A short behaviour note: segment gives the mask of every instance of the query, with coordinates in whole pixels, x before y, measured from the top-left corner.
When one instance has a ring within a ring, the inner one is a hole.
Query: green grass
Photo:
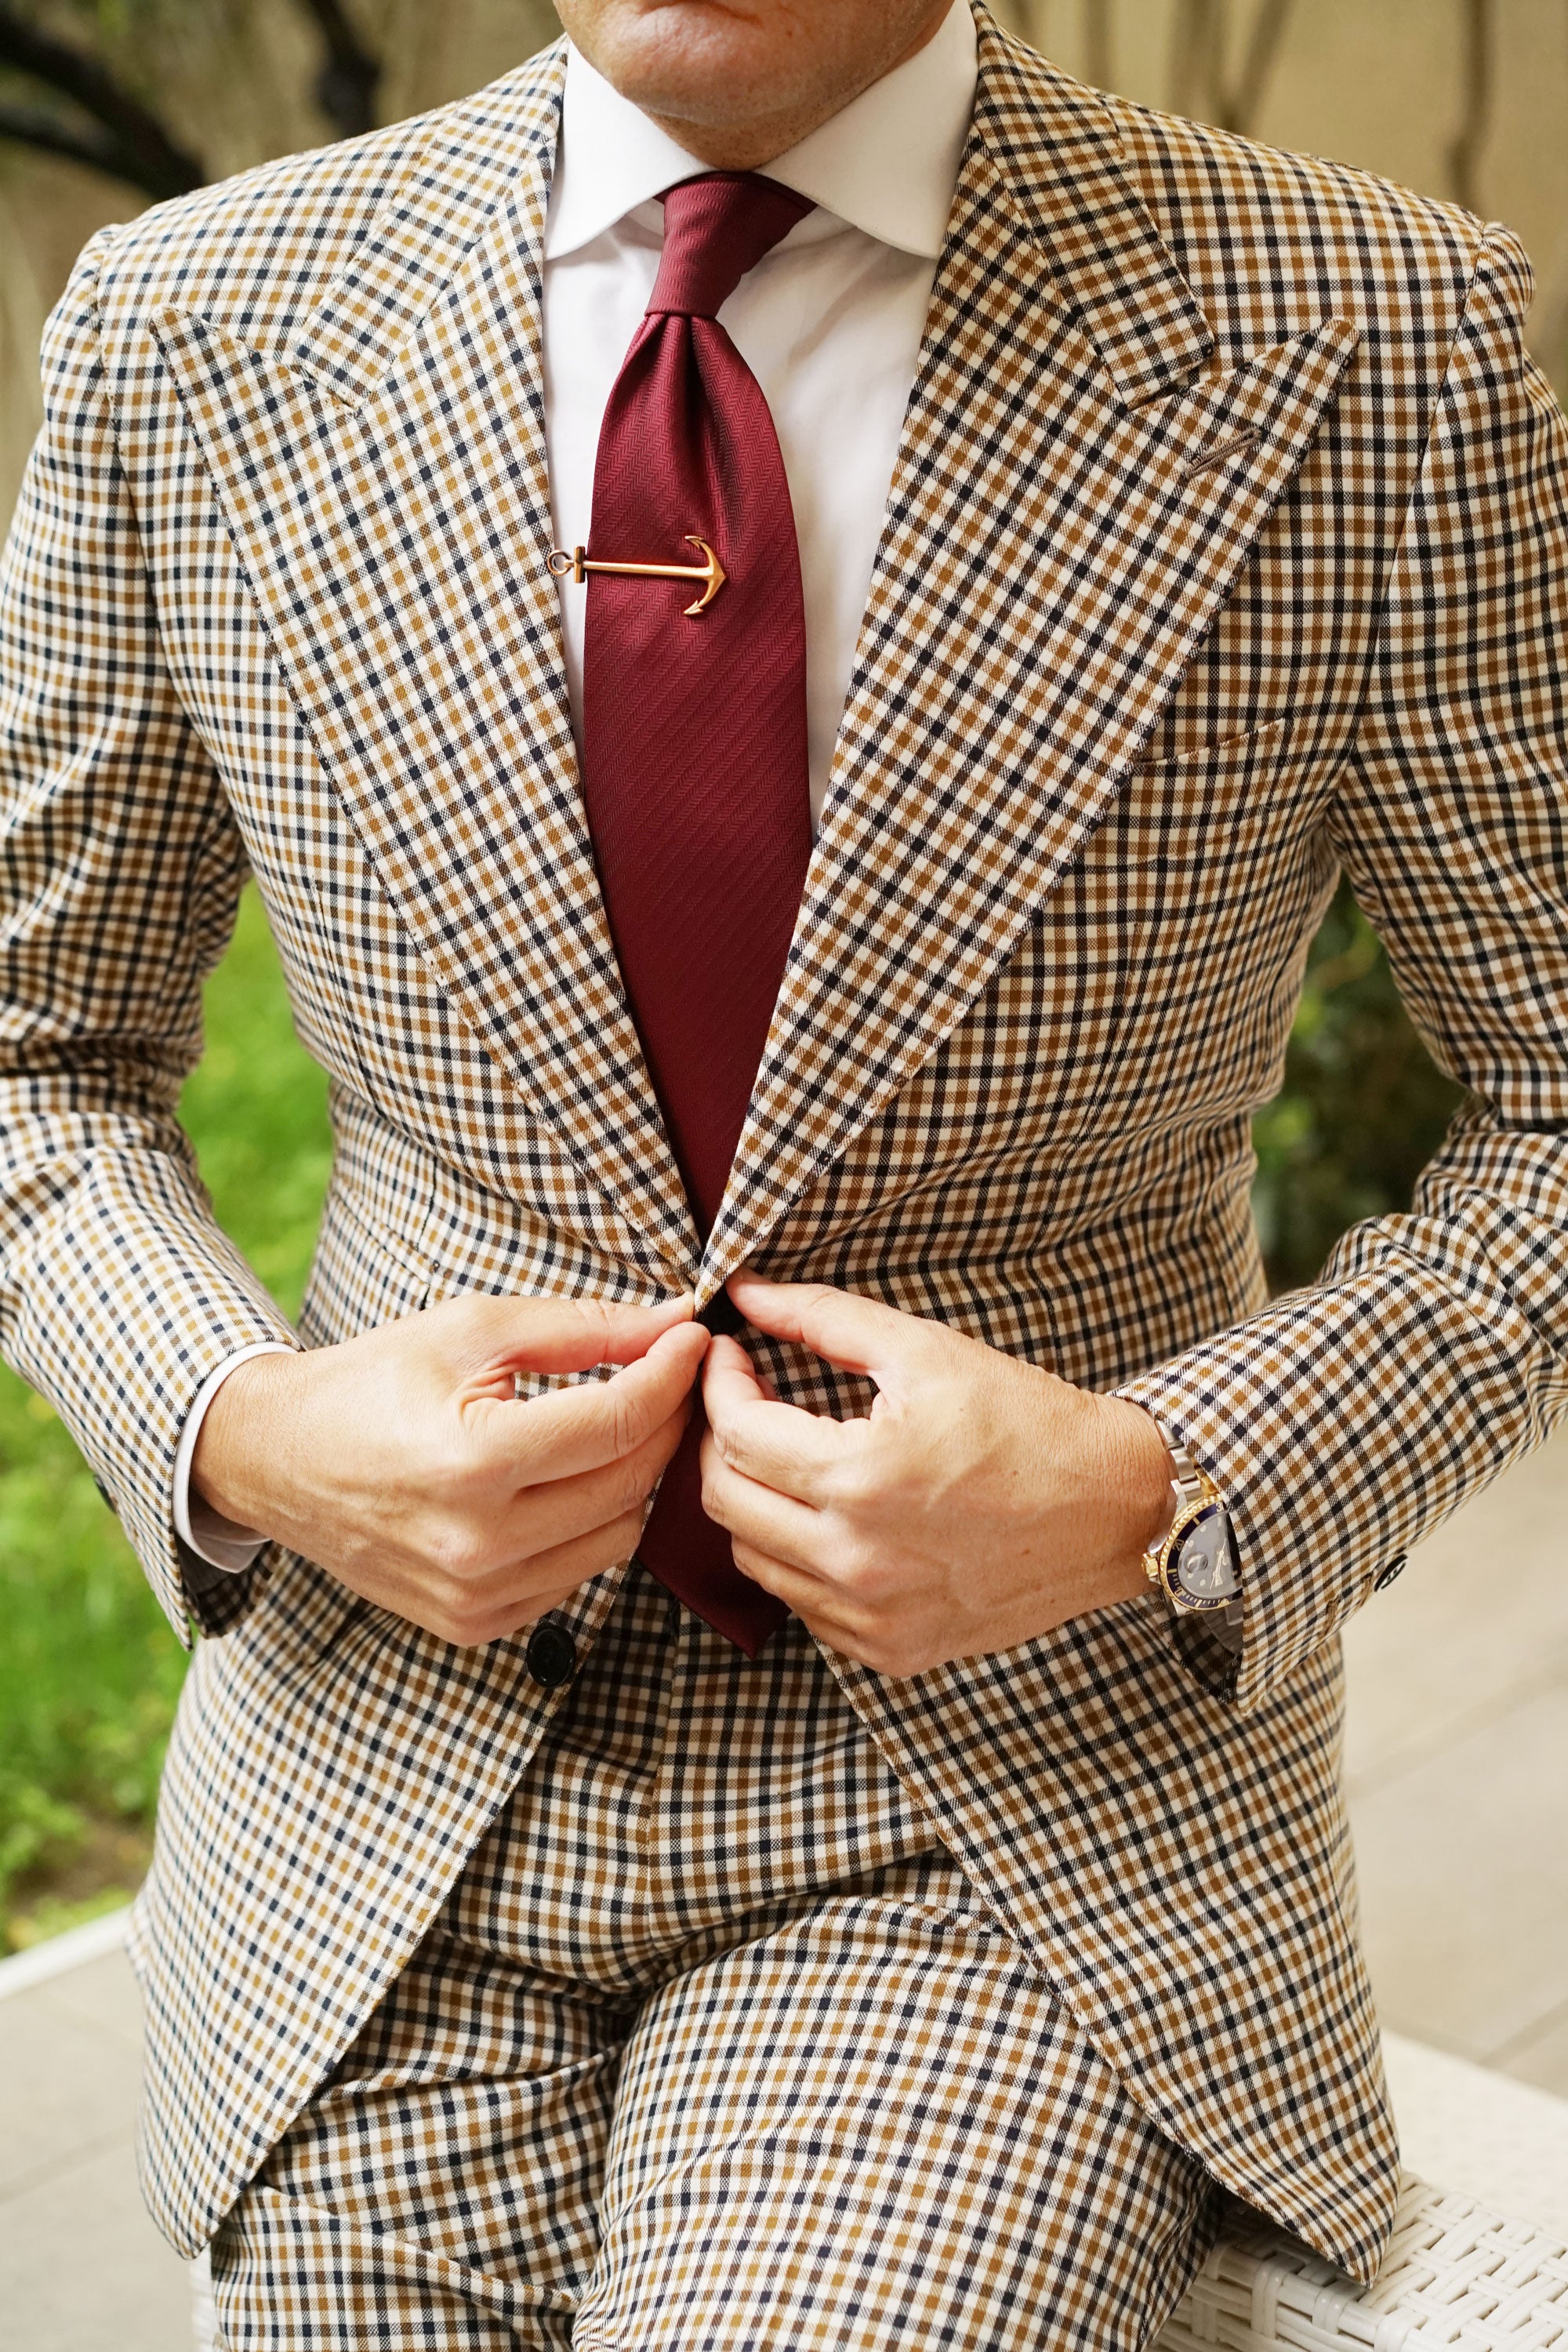
[[[0,1950],[36,1939],[124,1896],[144,1868],[159,1767],[185,1662],[67,1433],[47,1405],[0,1367]],[[1314,948],[1308,986],[1290,1046],[1286,1091],[1258,1119],[1258,1213],[1276,1286],[1310,1279],[1340,1231],[1353,1219],[1402,1205],[1457,1097],[1426,1060],[1397,1002],[1377,942],[1347,894],[1342,894]],[[294,1040],[270,940],[254,894],[247,892],[233,947],[207,991],[208,1051],[182,1104],[219,1216],[289,1313],[298,1307],[330,1161],[324,1078]]]
[[[0,1950],[26,1944],[124,1897],[143,1867],[163,1747],[186,1662],[68,1433],[44,1401],[0,1366]],[[254,892],[247,892],[233,946],[207,989],[207,1053],[185,1089],[182,1107],[219,1216],[289,1313],[298,1308],[330,1160],[324,1077],[294,1040],[270,939]]]

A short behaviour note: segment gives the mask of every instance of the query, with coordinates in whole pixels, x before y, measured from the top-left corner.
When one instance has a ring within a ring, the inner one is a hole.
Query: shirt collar
[[[765,173],[882,243],[934,260],[940,254],[972,113],[976,80],[977,38],[969,0],[954,0],[932,39],[803,141],[764,167]],[[552,260],[578,249],[663,189],[708,169],[605,80],[576,49],[569,45],[563,113],[545,237],[545,257]]]

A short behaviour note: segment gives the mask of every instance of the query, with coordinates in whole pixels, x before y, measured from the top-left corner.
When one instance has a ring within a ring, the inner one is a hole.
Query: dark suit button
[[[101,1500],[111,1512],[116,1508],[112,1496],[103,1481],[95,1475],[93,1479],[93,1483]]]
[[[1403,1552],[1394,1555],[1374,1578],[1373,1591],[1382,1591],[1394,1582],[1402,1572],[1406,1564],[1406,1555]]]
[[[713,1335],[736,1337],[745,1329],[745,1320],[727,1292],[721,1289],[697,1314],[695,1319]]]
[[[577,1661],[575,1644],[571,1633],[561,1624],[546,1620],[538,1625],[531,1635],[525,1653],[525,1664],[531,1678],[545,1689],[555,1689],[568,1683],[574,1675]]]

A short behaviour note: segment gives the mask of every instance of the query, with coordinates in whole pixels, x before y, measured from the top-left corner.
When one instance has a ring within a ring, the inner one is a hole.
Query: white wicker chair
[[[1557,2233],[1503,2219],[1469,2198],[1437,2189],[1406,2174],[1393,2241],[1375,2284],[1362,2288],[1283,2232],[1237,2205],[1230,2208],[1225,2232],[1177,2312],[1157,2339],[1156,2352],[1194,2352],[1206,2346],[1230,2352],[1390,2352],[1450,2346],[1461,2352],[1568,2352],[1568,2247]]]

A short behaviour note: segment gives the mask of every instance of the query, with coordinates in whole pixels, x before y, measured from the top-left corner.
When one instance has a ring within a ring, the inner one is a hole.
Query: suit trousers
[[[1207,2176],[1135,2105],[902,1790],[796,1620],[749,1662],[634,1567],[529,1769],[408,1965],[226,2220],[214,2244],[215,2294],[226,2344],[276,2352],[476,2352],[524,2346],[544,2352],[803,2352],[907,2345],[971,2352],[1142,2345],[1178,2299],[1211,2239]]]

